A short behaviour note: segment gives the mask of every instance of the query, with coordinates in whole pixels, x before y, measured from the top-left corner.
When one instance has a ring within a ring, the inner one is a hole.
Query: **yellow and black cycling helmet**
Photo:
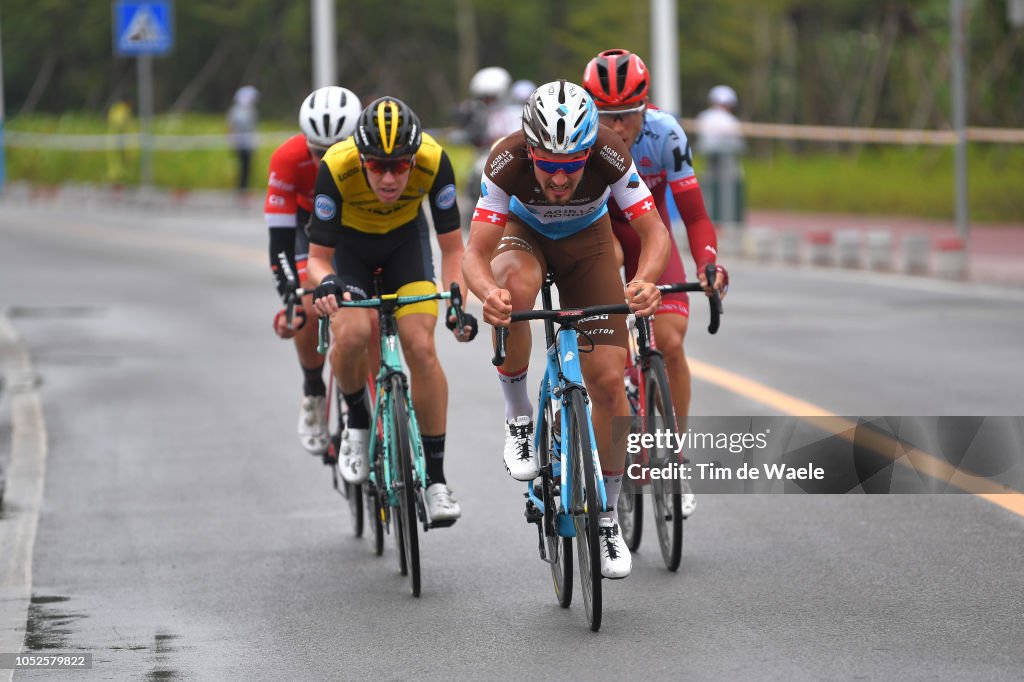
[[[419,119],[407,104],[395,97],[383,97],[375,100],[360,113],[354,139],[361,155],[376,157],[408,157],[416,153],[422,143],[422,129]]]

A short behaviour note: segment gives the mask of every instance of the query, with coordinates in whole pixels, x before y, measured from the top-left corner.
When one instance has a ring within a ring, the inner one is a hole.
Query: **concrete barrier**
[[[725,226],[716,226],[718,245],[718,254],[720,258],[734,258],[742,255],[742,247],[743,229],[737,225],[729,225]]]
[[[844,268],[857,268],[861,267],[861,234],[859,230],[851,229],[836,230],[834,237],[837,266]]]
[[[783,263],[790,264],[799,264],[801,261],[801,244],[800,233],[793,231],[784,231],[779,234],[778,239],[778,244],[779,258]]]
[[[772,260],[774,253],[774,246],[776,235],[773,229],[767,228],[747,228],[743,238],[743,254],[748,257],[764,262]]]
[[[908,234],[903,238],[901,252],[901,271],[908,274],[928,274],[930,257],[929,248],[929,240],[926,234]]]
[[[935,274],[939,277],[950,279],[965,279],[967,272],[967,254],[964,241],[959,237],[939,237],[934,240],[933,245],[935,256]]]
[[[893,237],[891,231],[887,229],[876,229],[868,232],[866,238],[867,267],[872,270],[879,271],[891,271],[893,267]]]
[[[834,246],[833,233],[829,231],[815,231],[807,233],[806,238],[808,249],[808,259],[810,264],[820,266],[831,266],[834,261]]]

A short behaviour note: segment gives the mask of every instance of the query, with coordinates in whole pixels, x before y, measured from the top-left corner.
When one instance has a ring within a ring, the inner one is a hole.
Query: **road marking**
[[[890,456],[895,452],[903,453],[897,462],[977,496],[1024,518],[1024,493],[1004,493],[1001,486],[986,478],[974,476],[957,469],[944,460],[920,449],[907,450],[894,439],[885,434],[860,431],[857,442],[882,455]],[[688,357],[688,363],[693,376],[752,400],[776,409],[785,414],[802,418],[830,433],[851,440],[856,423],[828,411],[821,407],[794,397],[738,374]]]
[[[0,519],[0,545],[4,550],[0,555],[0,651],[12,653],[22,652],[32,588],[32,562],[39,512],[43,498],[47,450],[47,439],[40,397],[35,387],[35,377],[27,351],[20,345],[15,331],[5,315],[0,315],[0,368],[5,376],[12,414],[12,448],[2,515]],[[13,679],[12,671],[0,671],[0,679]]]

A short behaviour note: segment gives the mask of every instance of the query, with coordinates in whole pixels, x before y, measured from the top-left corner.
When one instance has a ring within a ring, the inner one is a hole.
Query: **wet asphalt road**
[[[784,679],[861,678],[1018,679],[1024,664],[1024,519],[975,496],[704,496],[687,526],[683,565],[677,576],[664,571],[652,534],[645,539],[628,580],[605,584],[605,623],[599,635],[587,631],[579,593],[569,611],[555,604],[546,565],[536,559],[535,529],[522,521],[521,487],[509,479],[500,461],[501,400],[485,342],[459,346],[439,333],[438,346],[451,388],[447,470],[466,515],[455,527],[422,535],[423,597],[411,598],[390,541],[381,559],[351,534],[348,513],[322,464],[299,449],[294,430],[301,381],[291,349],[271,334],[270,321],[277,304],[266,266],[264,227],[257,219],[0,206],[0,298],[38,373],[48,441],[45,489],[35,544],[26,651],[92,652],[94,665],[73,679],[320,679],[566,675]],[[1024,294],[891,277],[735,264],[722,333],[712,340],[702,329],[706,311],[697,304],[687,352],[704,363],[721,367],[837,414],[1022,414]],[[776,414],[777,407],[696,378],[694,414]],[[68,673],[18,671],[13,679],[72,679]]]

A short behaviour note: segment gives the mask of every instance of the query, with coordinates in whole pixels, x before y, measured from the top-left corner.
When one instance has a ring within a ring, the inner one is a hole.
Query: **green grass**
[[[786,151],[748,156],[744,161],[749,208],[913,216],[951,220],[954,214],[953,149],[925,147],[863,146],[859,153],[811,151],[797,155]],[[973,144],[969,154],[969,195],[971,219],[975,221],[1024,222],[1024,146]],[[58,184],[66,182],[109,183],[115,178],[111,151],[85,152],[7,148],[8,178],[40,184]],[[225,149],[154,153],[155,184],[165,188],[233,188],[236,169],[233,151]],[[71,114],[58,117],[37,116],[8,120],[7,130],[58,133],[103,134],[107,129],[104,117]],[[188,115],[179,117],[161,116],[154,121],[154,134],[227,134],[224,117],[212,115]],[[474,154],[470,147],[447,147],[460,181],[466,176]],[[263,148],[254,157],[251,187],[262,189],[272,148]],[[129,152],[120,181],[128,184],[138,183],[138,152]],[[288,123],[271,121],[263,124],[260,129],[286,134],[294,130]],[[702,171],[699,157],[696,161],[698,174]]]
[[[954,165],[952,148],[865,147],[860,153],[804,154],[779,153],[770,158],[748,158],[744,160],[749,204],[754,208],[802,211],[900,215],[950,220],[954,215]],[[995,222],[1024,222],[1024,147],[974,144],[969,148],[969,207],[972,220]]]

